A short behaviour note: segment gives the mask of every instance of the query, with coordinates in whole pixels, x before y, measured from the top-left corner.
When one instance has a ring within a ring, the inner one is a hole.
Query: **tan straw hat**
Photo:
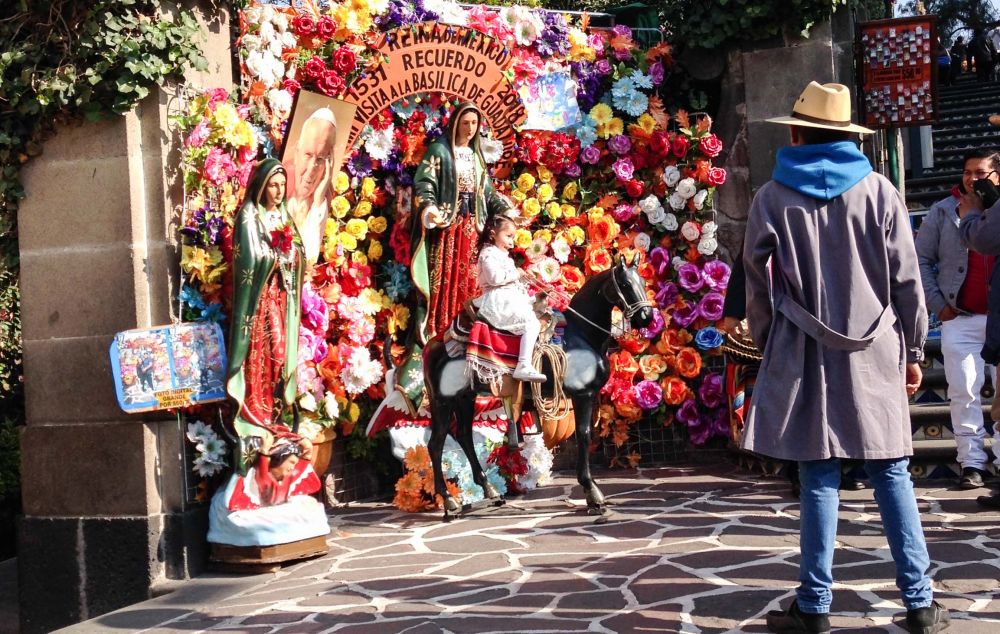
[[[851,122],[851,96],[847,86],[835,83],[821,84],[811,81],[794,104],[791,116],[770,118],[768,122],[797,126],[830,129],[856,133],[875,133],[870,129]]]

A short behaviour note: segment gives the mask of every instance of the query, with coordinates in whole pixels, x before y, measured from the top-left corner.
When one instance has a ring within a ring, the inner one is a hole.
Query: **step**
[[[928,424],[938,424],[947,425],[950,421],[950,408],[948,402],[942,402],[938,403],[911,403],[909,409],[912,428],[918,428]],[[990,403],[984,403],[981,408],[984,417],[984,421],[990,421]]]
[[[954,439],[925,439],[913,441],[914,461],[933,461],[957,463],[957,450]],[[984,446],[991,462],[993,458],[994,439],[988,435],[984,441]]]

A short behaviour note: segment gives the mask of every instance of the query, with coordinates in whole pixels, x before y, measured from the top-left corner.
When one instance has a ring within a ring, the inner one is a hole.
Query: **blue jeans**
[[[808,613],[828,613],[832,600],[832,568],[837,528],[841,471],[840,459],[799,462],[801,488],[800,505],[800,585],[796,591],[799,609]],[[933,598],[931,579],[926,575],[930,562],[908,468],[908,458],[865,461],[865,469],[871,481],[882,519],[884,530],[897,571],[896,583],[900,590],[907,610],[930,606]]]

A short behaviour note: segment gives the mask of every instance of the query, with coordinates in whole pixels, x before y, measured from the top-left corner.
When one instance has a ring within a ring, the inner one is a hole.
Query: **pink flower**
[[[634,217],[635,206],[624,203],[616,206],[612,211],[612,215],[618,222],[626,222]]]
[[[678,269],[679,284],[685,291],[694,292],[700,290],[705,283],[705,281],[698,266],[692,263],[684,263]]]
[[[710,321],[716,321],[722,317],[724,302],[724,298],[722,294],[713,291],[705,294],[701,299],[698,306],[698,311],[702,317]]]
[[[634,167],[630,159],[626,157],[624,157],[614,162],[612,167],[615,174],[619,181],[626,183],[631,180],[634,174]]]
[[[655,272],[658,279],[664,279],[671,266],[671,258],[668,250],[662,247],[656,247],[650,252],[649,261]]]
[[[717,167],[713,167],[709,169],[706,182],[710,186],[718,186],[725,183],[727,175],[725,169]]]
[[[251,161],[247,161],[240,166],[236,172],[238,180],[239,186],[245,188],[249,181],[255,164]]]
[[[710,289],[717,291],[725,290],[728,286],[731,273],[731,269],[726,263],[719,260],[711,260],[705,264],[702,273],[703,278]]]
[[[220,185],[224,182],[232,178],[236,173],[236,168],[229,154],[217,147],[212,147],[206,157],[204,167],[204,177],[213,184]]]
[[[634,386],[633,390],[637,404],[644,410],[651,410],[657,408],[662,401],[663,395],[662,389],[656,381],[644,380]]]
[[[715,134],[710,134],[699,141],[699,150],[711,159],[715,157],[722,151],[722,144]]]
[[[375,332],[374,325],[369,319],[360,319],[350,324],[348,328],[348,338],[353,342],[361,346],[366,346],[373,340]]]
[[[207,91],[205,94],[208,98],[208,107],[214,110],[215,106],[220,103],[228,100],[229,94],[227,90],[223,88],[214,88]]]
[[[207,139],[211,132],[206,120],[201,120],[190,133],[185,141],[185,147],[201,147]]]

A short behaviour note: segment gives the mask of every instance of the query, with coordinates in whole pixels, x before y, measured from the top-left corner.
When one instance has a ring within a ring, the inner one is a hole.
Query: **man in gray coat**
[[[839,500],[840,458],[862,459],[875,491],[905,607],[908,631],[929,634],[948,627],[948,612],[935,601],[927,571],[930,563],[908,469],[908,455],[912,454],[908,398],[919,387],[927,319],[915,250],[905,204],[889,181],[875,173],[852,139],[852,133],[872,131],[851,123],[850,93],[846,85],[810,83],[792,108],[792,115],[770,121],[791,126],[791,146],[779,150],[772,180],[759,190],[750,209],[744,248],[748,319],[753,339],[764,353],[743,438],[744,449],[800,463],[800,584],[789,609],[770,612],[766,620],[772,632],[828,632]]]

